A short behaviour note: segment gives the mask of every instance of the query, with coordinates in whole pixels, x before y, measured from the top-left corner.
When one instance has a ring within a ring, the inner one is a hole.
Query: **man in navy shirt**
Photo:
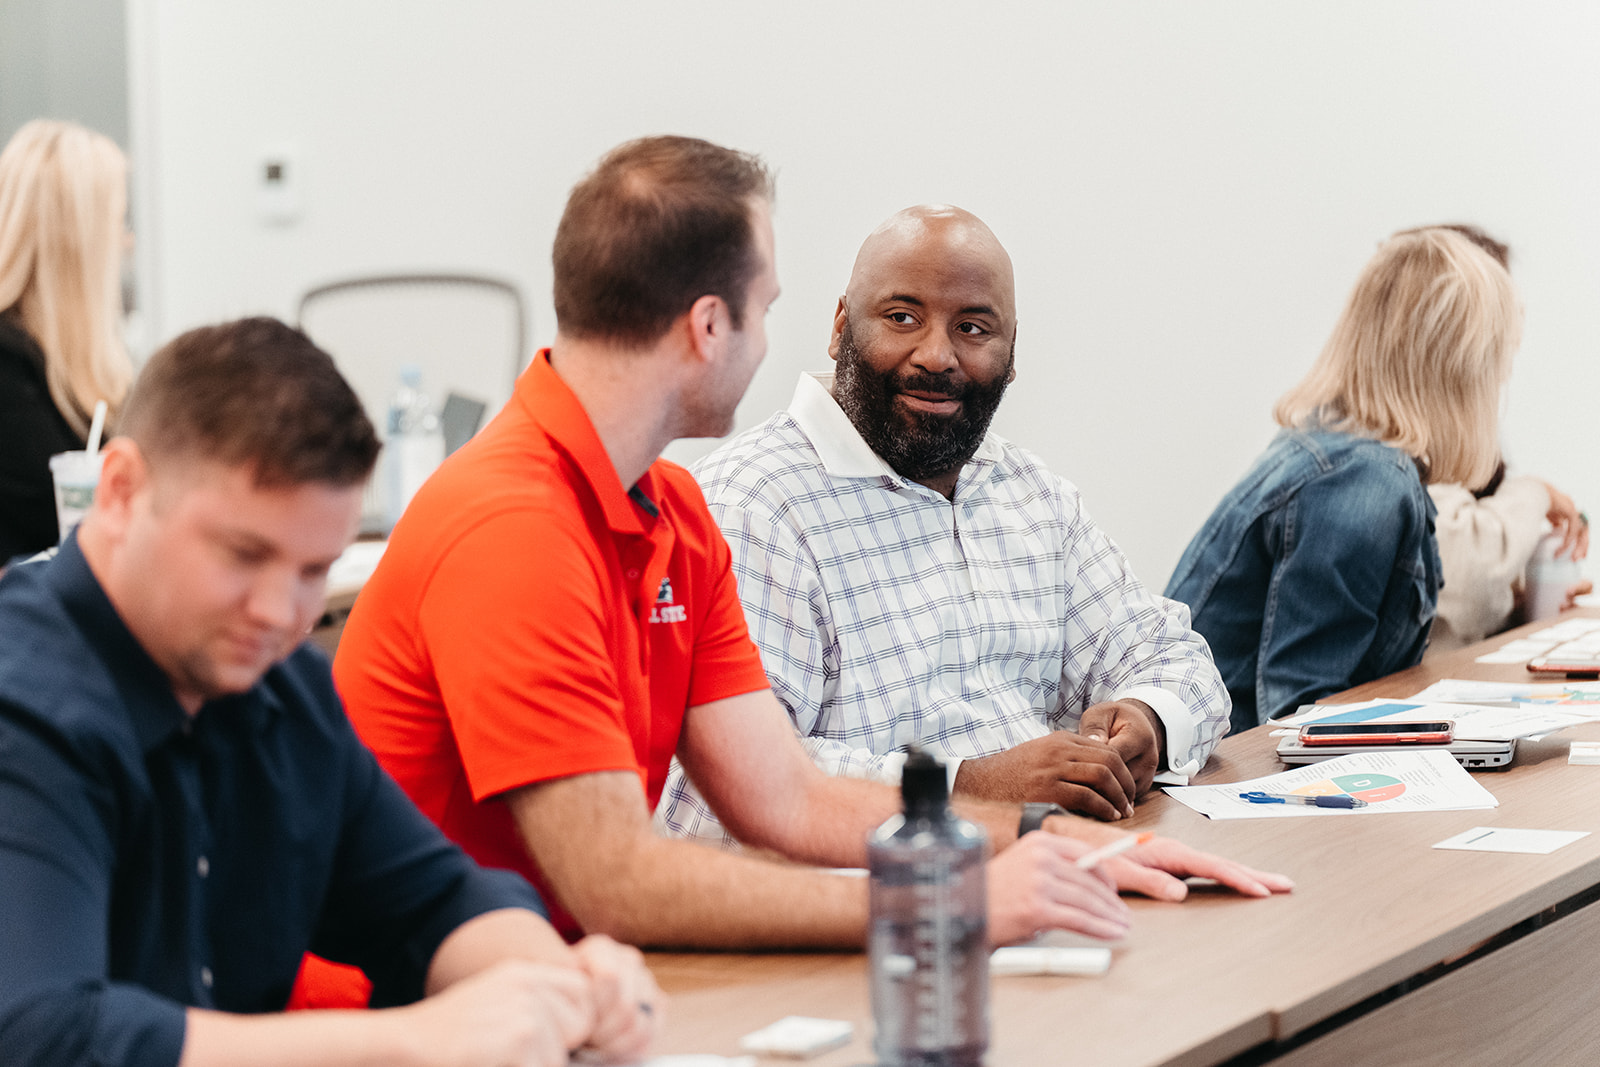
[[[344,1063],[561,1064],[580,1045],[617,1060],[641,1055],[655,1031],[657,990],[637,953],[597,937],[568,950],[545,921],[537,895],[515,874],[478,868],[432,826],[379,768],[348,726],[322,654],[300,642],[321,607],[327,570],[353,535],[378,444],[360,405],[327,356],[296,331],[267,318],[190,331],[151,358],[124,413],[123,435],[109,442],[93,512],[53,560],[13,565],[0,585],[0,1064],[337,1064]],[[409,1005],[390,1011],[280,1014],[305,951],[360,966],[374,982],[374,1005]]]

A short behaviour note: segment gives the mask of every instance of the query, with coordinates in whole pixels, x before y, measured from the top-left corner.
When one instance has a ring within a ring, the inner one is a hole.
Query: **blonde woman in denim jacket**
[[[1305,379],[1280,400],[1273,415],[1283,429],[1191,541],[1166,588],[1166,596],[1187,603],[1233,698],[1232,729],[1247,729],[1316,699],[1417,663],[1423,654],[1442,579],[1428,483],[1485,484],[1497,466],[1499,401],[1521,334],[1521,307],[1506,269],[1457,227],[1431,227],[1402,232],[1384,243],[1362,274],[1323,352]]]

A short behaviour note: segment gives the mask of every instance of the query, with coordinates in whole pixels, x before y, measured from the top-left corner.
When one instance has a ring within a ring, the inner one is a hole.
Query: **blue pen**
[[[1366,801],[1344,794],[1325,795],[1275,794],[1257,791],[1239,793],[1240,798],[1255,804],[1299,804],[1324,808],[1351,809],[1367,807]]]

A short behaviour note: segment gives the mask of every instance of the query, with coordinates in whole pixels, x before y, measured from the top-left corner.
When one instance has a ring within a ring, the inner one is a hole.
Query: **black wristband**
[[[1032,802],[1023,804],[1017,834],[1019,838],[1030,832],[1041,829],[1045,818],[1054,815],[1068,815],[1067,811],[1058,804]]]

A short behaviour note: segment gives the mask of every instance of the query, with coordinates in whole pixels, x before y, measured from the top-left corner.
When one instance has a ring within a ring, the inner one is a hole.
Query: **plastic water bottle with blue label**
[[[444,459],[444,440],[437,410],[422,387],[421,369],[414,365],[405,365],[400,370],[400,384],[393,395],[388,409],[384,453],[384,513],[389,527],[397,522],[416,492]]]
[[[934,758],[913,748],[902,774],[903,813],[888,820],[869,837],[871,997],[875,1027],[874,1049],[879,1067],[978,1067],[988,1046],[988,945],[986,891],[986,835],[980,827],[954,816],[949,808],[946,769]]]

